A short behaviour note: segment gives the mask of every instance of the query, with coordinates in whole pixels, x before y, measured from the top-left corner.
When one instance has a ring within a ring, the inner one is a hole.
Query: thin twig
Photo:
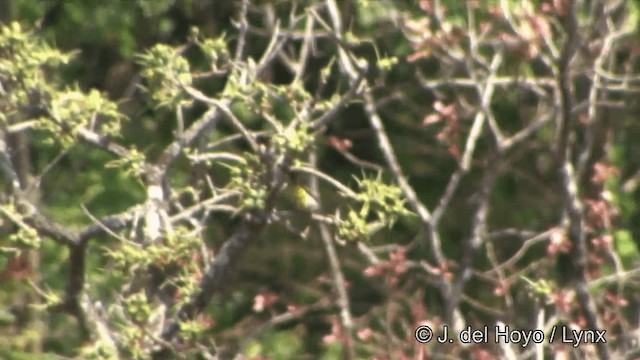
[[[583,209],[578,190],[578,182],[570,156],[570,133],[573,123],[572,110],[572,93],[571,89],[573,80],[570,73],[570,64],[580,44],[576,4],[568,1],[567,15],[564,20],[566,38],[558,64],[557,79],[561,108],[559,122],[559,132],[557,149],[557,162],[560,172],[561,183],[564,193],[565,202],[564,207],[567,217],[568,235],[572,245],[570,251],[572,270],[570,275],[576,294],[577,299],[581,306],[588,327],[592,329],[601,329],[601,326],[594,301],[588,291],[587,272],[588,253],[587,253]],[[600,359],[608,360],[610,356],[608,344],[599,342],[596,346]]]
[[[355,359],[355,350],[353,344],[353,321],[350,309],[350,302],[346,288],[346,284],[344,276],[342,272],[340,262],[335,247],[333,239],[326,224],[322,223],[317,223],[324,248],[329,260],[330,270],[332,281],[338,297],[338,305],[340,309],[340,316],[343,327],[346,333],[344,338],[345,344],[345,354],[347,359]],[[318,179],[320,176],[310,178],[310,188],[313,193],[318,194]],[[317,156],[314,152],[309,155],[309,162],[313,168],[317,165]],[[321,198],[318,196],[318,203],[320,208],[322,207]]]
[[[356,198],[356,194],[350,189],[344,185],[339,181],[335,179],[323,172],[317,170],[312,167],[297,166],[291,167],[291,171],[297,172],[301,172],[309,174],[316,178],[322,179],[335,187],[346,195],[352,198]]]
[[[249,0],[242,0],[239,17],[239,29],[238,42],[236,48],[235,57],[235,61],[238,62],[242,59],[244,50],[247,32],[249,27],[247,19],[247,11]]]
[[[194,98],[208,105],[216,108],[222,111],[235,127],[242,133],[244,137],[249,143],[253,150],[257,151],[258,147],[257,143],[252,133],[247,130],[242,123],[233,113],[226,103],[207,96],[195,88],[188,86],[183,86],[185,91]],[[206,117],[202,119],[204,124],[205,119],[213,119],[215,114],[211,114],[210,117]]]

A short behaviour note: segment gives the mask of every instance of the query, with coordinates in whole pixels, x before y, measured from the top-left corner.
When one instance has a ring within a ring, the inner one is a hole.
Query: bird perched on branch
[[[290,194],[293,198],[296,208],[299,210],[307,212],[314,212],[319,210],[319,204],[316,197],[312,194],[299,178],[294,174],[290,174],[291,183],[288,186]]]

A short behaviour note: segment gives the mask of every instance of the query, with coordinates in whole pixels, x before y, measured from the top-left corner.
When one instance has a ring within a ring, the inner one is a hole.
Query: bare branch
[[[178,332],[180,322],[192,319],[206,307],[213,296],[226,286],[230,285],[230,276],[238,265],[246,249],[256,241],[264,229],[267,223],[266,213],[262,212],[252,214],[248,214],[233,235],[228,239],[205,271],[198,287],[199,291],[192,299],[180,308],[176,316],[166,324],[162,333],[162,339],[171,343]],[[154,354],[155,358],[164,358],[168,349],[165,348]]]
[[[252,133],[247,130],[242,123],[233,113],[226,103],[212,98],[210,98],[195,88],[185,86],[184,88],[186,92],[196,99],[204,103],[222,111],[235,127],[242,133],[244,137],[249,143],[253,150],[257,151],[258,147],[257,143]],[[196,130],[204,128],[208,121],[212,121],[213,117],[209,118],[209,120],[205,121],[206,117],[202,119],[202,125],[194,129],[192,135],[197,135]],[[214,116],[215,112],[209,115]],[[186,134],[191,132],[187,132]]]
[[[78,131],[78,135],[80,139],[105,150],[119,157],[126,157],[130,152],[123,146],[115,142],[111,139],[107,137],[102,136],[92,131],[85,128],[80,128]]]
[[[471,279],[474,261],[479,251],[484,236],[489,207],[489,201],[494,182],[496,181],[500,162],[499,154],[495,154],[495,158],[491,159],[488,168],[485,170],[480,188],[478,192],[478,205],[473,218],[470,236],[464,241],[461,263],[459,273],[447,298],[447,318],[449,323],[456,325],[454,319],[454,315],[464,289],[464,285]]]
[[[440,199],[438,205],[434,211],[433,219],[433,223],[436,227],[447,208],[457,189],[461,179],[469,170],[475,147],[482,130],[486,116],[485,111],[479,111],[476,115],[469,135],[467,139],[464,152],[458,168],[455,173],[451,176],[446,189],[443,195]],[[492,72],[487,80],[486,86],[482,89],[478,88],[479,95],[481,96],[481,109],[488,109],[494,92],[493,77],[497,72],[503,56],[499,53],[494,56],[491,68]]]
[[[190,145],[198,136],[202,136],[209,129],[213,128],[218,118],[218,112],[216,108],[211,108],[203,116],[192,124],[187,131],[183,133],[169,145],[165,149],[157,162],[158,165],[166,169],[170,164],[181,152],[185,147]]]
[[[235,61],[238,62],[242,59],[245,46],[247,32],[249,27],[247,17],[247,11],[249,0],[242,0],[241,5],[238,23],[239,23],[239,30],[238,41],[236,46]]]
[[[570,161],[570,130],[573,125],[571,88],[572,82],[569,65],[579,45],[580,39],[578,32],[577,10],[574,2],[569,2],[567,15],[564,19],[566,38],[558,64],[558,89],[560,96],[561,109],[560,114],[560,124],[557,151],[557,158],[565,200],[565,210],[568,216],[568,234],[572,245],[570,250],[572,270],[570,276],[576,292],[577,299],[580,304],[589,328],[598,329],[602,328],[597,316],[596,308],[593,300],[588,292],[587,275],[587,263],[588,259],[584,229],[583,207],[578,192],[578,180],[574,172],[574,168]],[[609,349],[606,343],[596,344],[600,358],[605,360],[610,358]]]
[[[322,223],[318,223],[321,239],[326,253],[329,259],[330,271],[332,277],[332,281],[338,297],[338,305],[340,309],[340,315],[342,324],[346,333],[345,340],[345,359],[355,359],[355,352],[353,344],[353,321],[350,309],[350,304],[345,282],[344,276],[342,272],[340,262],[335,247],[334,241],[326,224]],[[310,187],[313,193],[318,194],[318,177],[312,177],[310,180]],[[309,157],[309,162],[314,168],[317,164],[317,157],[315,153],[311,153]],[[318,197],[319,208],[322,207],[320,198]]]

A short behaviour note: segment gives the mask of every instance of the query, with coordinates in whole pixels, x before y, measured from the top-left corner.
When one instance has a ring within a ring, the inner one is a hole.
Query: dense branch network
[[[208,39],[194,30],[188,44],[178,48],[160,44],[139,57],[148,97],[176,113],[176,132],[154,159],[111,130],[120,119],[111,102],[68,90],[60,97],[50,93],[50,109],[34,113],[2,100],[0,110],[37,116],[17,116],[1,123],[0,164],[7,185],[0,209],[19,237],[49,239],[68,249],[68,272],[64,296],[50,304],[50,310],[70,312],[98,345],[121,357],[137,345],[146,356],[164,359],[198,343],[203,351],[193,328],[202,323],[212,299],[231,287],[245,255],[269,229],[281,226],[300,234],[281,204],[285,191],[297,187],[304,174],[321,210],[309,215],[326,256],[335,307],[323,302],[285,312],[264,323],[257,333],[322,309],[337,314],[335,337],[342,341],[344,358],[357,359],[363,321],[354,318],[347,276],[338,243],[355,243],[368,277],[386,276],[388,292],[398,294],[415,308],[409,321],[448,324],[457,333],[473,322],[475,314],[488,314],[500,324],[519,324],[516,297],[531,296],[536,304],[530,314],[543,328],[584,319],[584,328],[601,329],[609,327],[602,319],[604,295],[594,290],[615,283],[620,297],[624,292],[623,282],[638,278],[636,269],[627,269],[607,238],[612,231],[611,202],[605,197],[606,178],[615,172],[604,164],[615,127],[604,115],[605,109],[625,103],[623,97],[638,91],[639,76],[620,73],[614,58],[632,32],[625,30],[624,16],[596,0],[585,18],[582,2],[556,2],[543,12],[511,8],[507,0],[484,10],[493,23],[479,22],[479,5],[466,2],[464,23],[449,22],[446,9],[437,1],[421,1],[421,19],[400,21],[389,14],[392,29],[410,41],[414,50],[405,63],[415,74],[410,90],[400,89],[387,99],[377,95],[378,84],[386,82],[390,60],[379,55],[375,36],[358,38],[347,28],[342,1],[328,0],[303,7],[292,6],[285,17],[276,5],[242,0],[237,3],[235,48],[230,52],[227,38]],[[97,218],[83,206],[89,224],[78,228],[55,221],[34,197],[31,179],[45,176],[25,176],[8,143],[41,129],[59,135],[64,148],[76,147],[104,153],[113,160],[108,165],[137,179],[143,186],[146,199],[117,214]],[[537,158],[549,176],[562,201],[544,199],[562,209],[524,226],[503,227],[509,220],[493,219],[492,213],[501,203],[498,190],[503,179],[513,177],[536,183],[518,161],[534,151],[548,155]],[[399,101],[412,118],[423,118],[423,123],[406,125],[436,133],[426,146],[421,138],[415,146],[443,156],[429,160],[448,169],[432,200],[425,200],[409,166],[401,160],[405,150],[389,129]],[[111,252],[112,264],[121,264],[131,275],[110,305],[103,299],[92,299],[87,266],[92,244],[109,237],[118,243]],[[349,106],[361,109],[383,165],[350,153],[351,142],[328,133]],[[358,179],[357,191],[320,168],[317,147],[325,139],[352,167],[377,170],[377,177]],[[418,234],[409,242],[376,249],[364,240],[408,214],[404,202],[420,224]],[[184,54],[197,47],[209,58],[212,75],[226,78],[224,89],[212,94],[197,83],[198,78]],[[230,215],[233,226],[215,252],[202,239],[213,216]],[[406,295],[409,287],[437,289],[439,313],[424,305],[425,297]],[[520,120],[505,119],[499,107],[513,94],[527,99],[527,104],[510,112]],[[186,166],[196,185],[184,190],[171,185],[173,175]],[[498,294],[500,306],[472,295],[474,280]],[[268,83],[276,65],[284,67],[292,80],[287,85]],[[321,48],[331,49],[327,65],[310,76]],[[599,277],[593,258],[606,259],[615,273]],[[328,77],[340,77],[335,97],[325,98]],[[344,204],[331,208],[336,199],[322,199],[321,185],[332,189]],[[615,357],[608,343],[595,346],[600,360]],[[117,330],[122,323],[136,327],[135,343]],[[14,79],[0,76],[3,94],[17,88]],[[389,342],[410,352],[416,350],[395,334]],[[292,114],[285,120],[272,109],[284,102]],[[554,314],[545,318],[542,301],[556,302]],[[517,355],[503,343],[496,352],[508,359]],[[183,111],[204,109],[185,126]],[[419,63],[426,58],[440,65],[435,73]],[[214,165],[222,165],[230,175],[226,185]],[[465,228],[454,241],[451,221]],[[66,111],[77,101],[89,113]],[[414,352],[440,354],[448,350],[435,347]],[[362,56],[362,47],[376,51],[375,59]],[[134,300],[146,303],[138,313],[131,312]],[[466,196],[465,219],[459,216],[461,198]],[[586,79],[589,91],[578,91],[576,83]],[[426,94],[433,100],[428,106],[415,101]],[[309,78],[318,77],[318,89],[309,90]],[[265,40],[259,55],[250,45]],[[446,150],[432,152],[431,142]],[[383,184],[382,173],[396,185]],[[631,323],[619,320],[622,328],[631,329]],[[393,324],[387,323],[386,334],[393,334]],[[524,76],[525,63],[535,64]],[[250,122],[259,117],[260,130]],[[502,251],[504,239],[514,240]],[[392,353],[381,345],[376,351]],[[547,244],[542,257],[537,250]],[[575,295],[577,306],[567,299]],[[544,348],[534,350],[543,357]]]

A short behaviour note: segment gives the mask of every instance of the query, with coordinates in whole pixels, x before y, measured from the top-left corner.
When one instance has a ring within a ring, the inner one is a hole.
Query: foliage
[[[85,359],[216,358],[284,359],[307,358],[495,358],[546,357],[563,353],[576,358],[633,358],[638,349],[627,336],[637,331],[639,245],[638,205],[638,99],[637,2],[569,1],[481,2],[439,1],[268,1],[140,0],[132,2],[11,2],[0,20],[0,249],[0,358],[72,357]],[[417,344],[415,328],[426,324],[436,330],[491,327],[499,322],[518,329],[541,329],[548,338],[554,326],[606,330],[608,343],[578,348],[548,343],[525,348],[486,344],[468,347],[458,342]]]
[[[144,69],[141,74],[148,84],[148,88],[152,90],[152,98],[162,106],[174,107],[180,104],[181,87],[191,85],[192,79],[188,61],[180,55],[178,50],[163,44],[158,44],[138,58]]]

